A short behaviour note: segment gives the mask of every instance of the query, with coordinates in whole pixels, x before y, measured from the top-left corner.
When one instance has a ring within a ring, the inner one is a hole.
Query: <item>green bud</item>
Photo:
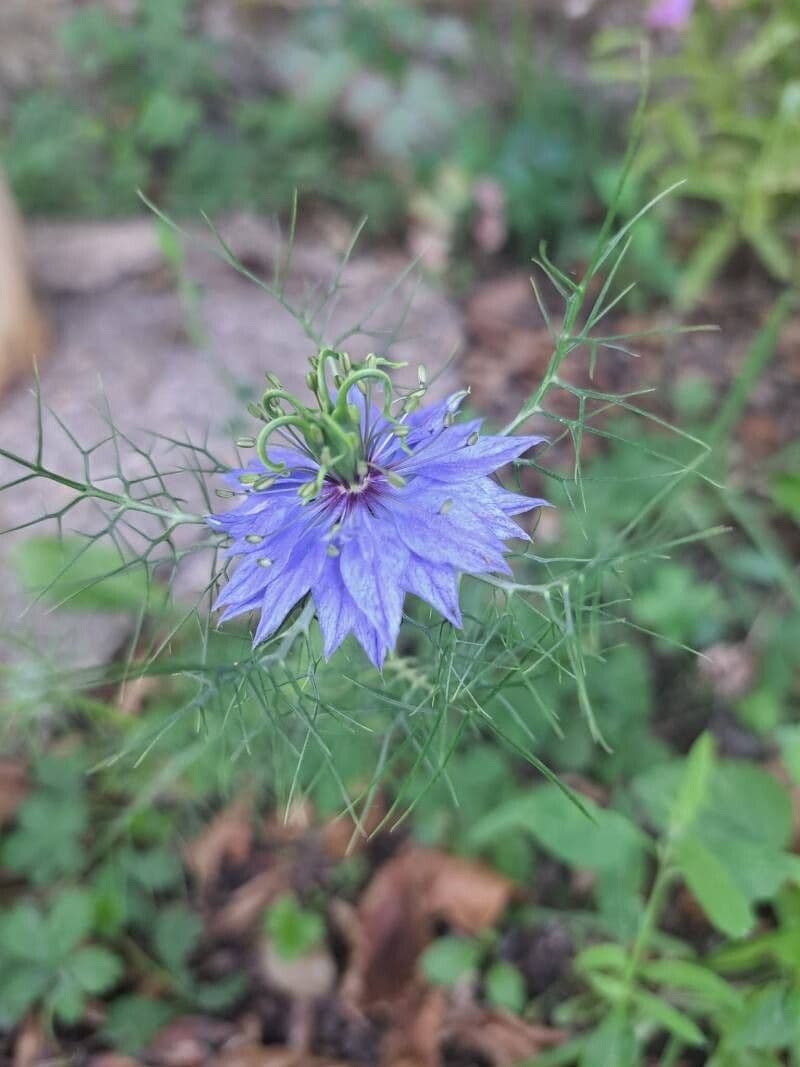
[[[328,556],[332,557],[336,557],[340,555],[340,551],[338,547],[333,544],[328,544],[326,551]]]
[[[368,392],[368,387],[367,382],[363,380],[359,380],[356,384],[357,388],[363,394],[361,395],[367,396]]]
[[[274,475],[260,476],[252,487],[257,491],[262,491],[267,489],[274,485],[276,478]]]
[[[427,372],[425,366],[422,364],[420,364],[417,369],[418,383],[419,381],[420,386],[425,386],[427,382]]]
[[[243,436],[236,439],[235,443],[238,448],[250,448],[255,447],[256,442],[255,438],[248,436]]]
[[[412,393],[407,396],[404,400],[402,406],[404,413],[409,414],[417,410],[420,405],[420,398],[418,394]]]
[[[316,391],[317,384],[317,380],[316,375],[313,371],[309,371],[307,374],[305,379],[307,387],[313,392]]]
[[[238,494],[230,490],[221,488],[215,489],[215,494],[218,498],[223,499],[229,499],[234,497]]]
[[[253,417],[263,421],[267,421],[264,411],[261,407],[252,402],[247,404],[247,412]]]
[[[257,560],[258,566],[266,569],[272,566],[273,562],[270,558],[266,557],[262,557]]]
[[[320,453],[320,461],[322,466],[328,468],[332,465],[333,457],[329,447],[326,444],[322,449]]]
[[[479,439],[479,435],[478,431],[474,431],[467,439],[467,445],[470,446],[476,444]]]
[[[256,534],[249,534],[245,536],[245,541],[250,544],[255,545],[260,544],[263,540],[263,536]]]
[[[306,432],[307,439],[313,444],[318,446],[323,444],[324,440],[324,436],[320,428],[314,423],[309,423],[308,429]]]
[[[449,428],[454,425],[455,420],[455,416],[453,412],[448,412],[443,419],[443,423],[445,428]]]
[[[265,376],[268,383],[272,385],[275,388],[282,388],[280,380],[274,373],[268,372]]]
[[[344,352],[340,354],[340,364],[343,374],[348,375],[352,369],[352,362],[348,353]]]
[[[444,501],[439,509],[439,514],[445,515],[449,512],[453,505],[453,499],[448,499]]]
[[[357,462],[356,469],[357,473],[360,478],[364,478],[367,476],[369,469],[367,464],[364,460],[360,460]]]
[[[250,473],[239,476],[238,481],[243,485],[254,486],[259,481],[260,475]]]
[[[397,488],[403,488],[407,483],[405,478],[393,471],[386,471],[385,476],[390,485]]]

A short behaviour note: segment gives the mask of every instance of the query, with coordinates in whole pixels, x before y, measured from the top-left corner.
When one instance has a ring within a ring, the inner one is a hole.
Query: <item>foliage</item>
[[[686,179],[678,200],[694,211],[689,216],[693,249],[677,290],[678,305],[686,307],[695,302],[743,243],[747,244],[767,271],[780,281],[798,283],[795,244],[800,227],[798,204],[800,161],[800,83],[797,76],[796,54],[800,37],[800,12],[795,4],[772,0],[746,0],[731,4],[699,3],[681,33],[677,49],[654,61],[654,98],[650,107],[642,151],[641,169],[658,189],[671,180]],[[611,79],[630,77],[633,72],[614,53],[625,47],[625,35],[611,33],[597,39],[598,71]]]

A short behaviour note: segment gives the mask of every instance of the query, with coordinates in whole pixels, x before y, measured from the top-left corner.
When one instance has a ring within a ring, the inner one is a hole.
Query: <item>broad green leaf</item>
[[[138,611],[148,600],[150,591],[145,570],[141,565],[128,566],[116,551],[104,545],[74,538],[61,541],[55,538],[36,537],[25,541],[16,549],[13,558],[22,583],[30,593],[74,611]]]
[[[168,1004],[139,995],[133,994],[119,997],[111,1003],[100,1034],[117,1050],[129,1055],[135,1055],[147,1045],[155,1033],[171,1019],[175,1011]]]
[[[703,733],[695,742],[686,759],[684,770],[670,814],[670,833],[674,836],[686,830],[694,821],[705,802],[709,792],[714,764],[714,744],[710,733]]]
[[[700,1047],[706,1044],[706,1039],[702,1031],[693,1020],[662,998],[640,990],[635,990],[632,995],[633,1003],[640,1014],[661,1026],[691,1046]]]
[[[289,960],[298,958],[314,949],[325,937],[325,924],[322,918],[317,912],[302,908],[294,896],[287,894],[274,902],[265,912],[264,927],[274,946],[276,952],[285,959]]]
[[[119,958],[106,949],[98,946],[87,946],[78,950],[70,959],[68,965],[69,970],[80,986],[87,994],[102,994],[115,985],[124,970]]]
[[[735,884],[726,869],[713,853],[694,836],[686,836],[676,846],[676,860],[683,878],[714,926],[729,937],[736,938],[744,937],[752,928],[753,918],[748,899]]]
[[[13,907],[4,915],[0,917],[0,953],[22,961],[42,962],[47,960],[50,955],[49,937],[47,924],[39,911],[31,903],[21,902]]]
[[[0,1029],[6,1029],[19,1021],[39,998],[44,994],[49,982],[49,977],[46,971],[32,963],[15,963],[11,969],[4,965],[0,978]]]
[[[622,946],[611,943],[605,943],[588,947],[577,955],[573,963],[575,970],[582,973],[598,970],[623,971],[626,967],[628,956]]]
[[[777,1049],[792,1045],[800,1040],[800,992],[777,982],[751,994],[747,999],[738,1022],[732,1029],[730,1038],[734,1047],[764,1050]]]
[[[741,996],[739,992],[713,972],[701,965],[687,960],[660,959],[644,963],[639,970],[640,977],[647,981],[673,989],[685,991],[707,998],[708,1002],[720,1007],[737,1008],[741,1002]]]
[[[635,824],[618,812],[597,806],[587,798],[581,798],[589,814],[585,815],[554,785],[546,784],[509,802],[487,816],[474,827],[471,837],[473,843],[486,843],[496,833],[513,828],[521,829],[534,836],[543,847],[563,861],[578,868],[598,870],[629,869],[637,870],[642,862],[647,840]]]
[[[47,918],[47,923],[52,957],[57,960],[69,954],[90,932],[92,916],[92,903],[90,895],[84,891],[76,889],[63,891],[55,902]]]
[[[153,938],[154,946],[159,957],[169,970],[176,972],[184,968],[190,955],[198,944],[202,931],[202,922],[198,915],[183,905],[175,903],[159,911],[154,930]]]
[[[85,995],[83,989],[69,971],[63,971],[56,987],[47,999],[47,1006],[52,1010],[59,1020],[68,1025],[76,1024],[83,1015],[85,1008]]]
[[[422,971],[428,981],[436,985],[452,986],[462,978],[474,972],[479,964],[481,953],[480,945],[474,940],[452,936],[447,936],[435,940],[422,954],[420,961]]]
[[[495,1007],[518,1014],[523,1011],[527,998],[526,988],[524,979],[518,968],[506,961],[498,961],[491,966],[485,976],[485,991],[488,1002]]]
[[[580,1067],[632,1067],[638,1062],[637,1051],[637,1043],[632,1025],[627,1018],[612,1011],[591,1035],[585,1045],[580,1061]]]

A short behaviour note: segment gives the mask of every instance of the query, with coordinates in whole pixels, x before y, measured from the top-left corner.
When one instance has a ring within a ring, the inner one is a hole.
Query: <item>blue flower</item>
[[[310,593],[328,658],[351,633],[377,668],[395,645],[407,592],[422,598],[456,627],[461,627],[458,588],[460,574],[511,573],[504,556],[504,540],[528,537],[510,517],[543,506],[547,502],[506,491],[490,475],[544,440],[539,437],[480,436],[480,419],[456,425],[453,420],[464,394],[458,394],[441,403],[393,418],[376,409],[352,386],[346,394],[360,458],[348,475],[335,468],[326,449],[322,460],[306,442],[318,437],[296,433],[295,415],[277,418],[285,445],[259,448],[262,457],[227,478],[245,496],[241,504],[226,513],[209,517],[210,526],[230,537],[227,555],[240,560],[214,606],[223,610],[220,621],[251,612],[260,612],[254,646],[273,634],[296,604]]]

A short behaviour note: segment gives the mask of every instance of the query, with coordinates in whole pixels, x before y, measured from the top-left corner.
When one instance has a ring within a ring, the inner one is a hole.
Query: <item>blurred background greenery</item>
[[[424,981],[529,1027],[525,1045],[478,1048],[461,1031],[420,1064],[696,1065],[767,1067],[800,1063],[800,724],[798,706],[800,464],[796,436],[800,372],[800,5],[794,0],[716,0],[648,5],[616,0],[551,3],[271,3],[260,0],[129,0],[99,4],[56,2],[35,6],[9,0],[0,20],[0,160],[24,218],[108,219],[146,213],[137,190],[180,219],[242,211],[285,217],[297,189],[303,222],[368,219],[366,247],[420,253],[428,281],[465,314],[467,338],[458,369],[492,419],[509,418],[540,375],[546,332],[524,278],[541,242],[568,276],[586,262],[621,170],[644,61],[650,83],[639,149],[619,209],[623,225],[669,185],[683,183],[638,221],[616,283],[625,292],[608,329],[637,352],[611,384],[620,394],[657,384],[646,421],[612,414],[590,441],[572,440],[583,471],[580,493],[565,453],[554,452],[565,495],[539,532],[543,567],[601,551],[648,504],[658,480],[691,460],[698,437],[712,448],[704,472],[652,510],[652,531],[665,540],[724,526],[724,536],[690,542],[619,575],[613,593],[631,609],[613,644],[581,667],[588,695],[612,753],[592,743],[560,663],[487,690],[487,707],[508,743],[477,733],[434,782],[422,764],[399,764],[370,792],[377,739],[330,738],[330,755],[295,772],[291,751],[270,733],[259,696],[236,722],[174,714],[192,695],[192,678],[146,678],[128,688],[72,686],[42,649],[24,649],[2,668],[0,794],[0,1053],[23,1065],[65,1055],[80,1063],[109,1049],[159,1064],[227,1062],[221,1049],[256,1015],[254,1046],[291,1045],[290,1015],[314,981],[286,963],[322,959],[348,974],[339,903],[358,904],[393,850],[411,840],[480,862],[523,888],[511,907],[475,928],[446,911],[419,938]],[[77,546],[37,537],[17,546],[14,567],[27,588],[73,608],[136,613],[144,594],[134,575],[91,585],[114,561],[87,552],[66,588],[62,569]],[[305,1050],[286,1062],[378,1063],[381,1026],[366,1013],[356,1039],[333,980],[322,988]],[[343,790],[363,790],[381,811],[419,796],[402,827],[351,853],[329,843]],[[195,1061],[169,1060],[150,1039],[187,1016],[236,1023],[220,1040],[204,1030]],[[582,795],[594,819],[577,814],[516,755],[533,731],[534,753]],[[277,868],[272,891],[253,898],[261,963],[254,963],[247,925],[223,910],[232,897]],[[330,671],[320,676],[354,717],[375,695]],[[388,670],[406,695],[426,685],[402,653]],[[175,246],[165,246],[190,317],[194,295]],[[152,604],[143,630],[161,636],[173,623]],[[520,647],[542,621],[521,615],[512,622]],[[722,333],[682,336],[671,329],[711,321]],[[293,796],[289,830],[272,809]],[[32,32],[36,64],[19,62]],[[217,858],[196,865],[198,840]],[[389,731],[392,706],[373,713]],[[537,1045],[536,1025],[558,1036]],[[191,638],[174,651],[191,663]],[[24,1034],[37,1054],[20,1060]]]

